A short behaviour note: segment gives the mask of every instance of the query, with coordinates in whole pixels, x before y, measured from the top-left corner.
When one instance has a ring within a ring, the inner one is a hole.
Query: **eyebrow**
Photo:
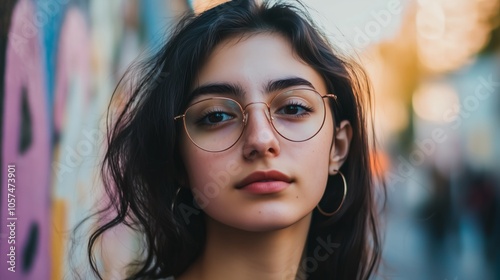
[[[289,78],[281,79],[277,80],[273,80],[269,81],[265,88],[266,93],[267,92],[273,92],[283,90],[291,87],[298,86],[306,86],[315,89],[311,82],[308,81],[302,78],[296,77],[291,77]]]
[[[226,94],[227,95],[232,95],[236,97],[241,97],[244,95],[244,91],[242,87],[238,84],[226,83],[210,83],[212,84],[203,85],[194,89],[191,94],[191,97],[194,98],[198,96],[207,94],[214,95]],[[283,78],[285,79],[270,80],[264,88],[265,92],[269,93],[286,89],[291,87],[298,86],[306,86],[315,89],[312,83],[302,78],[296,77]]]
[[[204,85],[194,89],[191,94],[191,97],[194,98],[200,95],[208,94],[212,94],[216,95],[221,94],[227,94],[237,96],[241,96],[245,93],[244,92],[240,85],[228,83],[212,83],[210,84]]]

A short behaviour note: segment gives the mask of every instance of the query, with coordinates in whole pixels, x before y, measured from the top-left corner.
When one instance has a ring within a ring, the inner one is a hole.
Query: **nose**
[[[256,103],[251,103],[245,106],[245,131],[243,137],[243,156],[247,159],[252,160],[261,157],[274,157],[280,154],[280,147],[276,132],[272,126],[271,119],[268,109],[267,104],[262,102],[254,102]],[[257,104],[262,106],[256,106],[248,107],[251,105],[257,105]]]

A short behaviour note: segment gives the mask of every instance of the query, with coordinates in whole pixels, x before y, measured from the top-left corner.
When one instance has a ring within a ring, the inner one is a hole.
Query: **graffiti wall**
[[[86,250],[71,250],[70,241],[72,230],[82,219],[90,214],[94,201],[102,197],[99,178],[99,161],[102,150],[105,130],[104,122],[108,103],[117,81],[129,63],[149,44],[155,44],[150,40],[165,29],[173,18],[170,13],[188,9],[184,1],[123,1],[20,0],[16,1],[2,1],[0,15],[1,19],[0,62],[1,162],[0,226],[0,279],[73,279],[71,269],[86,261]],[[103,266],[113,267],[115,261],[102,259]],[[106,278],[120,276],[108,274]]]

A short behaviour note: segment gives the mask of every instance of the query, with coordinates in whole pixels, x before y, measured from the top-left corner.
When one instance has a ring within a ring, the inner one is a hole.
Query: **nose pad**
[[[252,112],[254,115],[254,123],[247,127],[245,132],[249,138],[248,143],[253,143],[251,144],[254,148],[261,147],[257,149],[266,149],[270,148],[274,150],[280,149],[277,147],[277,138],[276,131],[272,122],[272,118],[267,104],[263,102],[254,102],[256,103],[251,103],[245,106],[244,119],[245,127],[249,122],[249,113],[247,109],[249,105],[261,104],[265,105],[263,109],[265,117],[267,121],[268,127],[266,128],[262,127],[263,123],[259,119],[261,115],[256,116],[256,111]],[[259,110],[259,108],[255,108],[254,110]]]
[[[247,125],[249,117],[249,114],[247,109],[250,105],[261,104],[265,105],[264,109],[264,113],[270,125],[272,126],[272,120],[274,119],[270,114],[270,110],[267,104],[268,103],[260,102],[255,102],[247,104],[244,108],[243,121],[243,122],[245,126]]]

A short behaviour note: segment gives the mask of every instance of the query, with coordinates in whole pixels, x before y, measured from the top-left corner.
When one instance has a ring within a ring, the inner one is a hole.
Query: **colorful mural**
[[[72,229],[93,210],[93,204],[102,197],[98,174],[105,130],[104,123],[107,106],[118,79],[132,60],[140,53],[141,49],[154,44],[152,40],[159,32],[163,32],[173,18],[169,13],[173,4],[179,9],[188,9],[185,1],[148,0],[139,2],[118,0],[102,1],[51,0],[45,1],[19,0],[3,2],[0,15],[7,26],[2,28],[0,49],[2,57],[0,72],[2,126],[0,218],[2,222],[0,230],[0,279],[73,279],[76,272],[83,273],[81,269],[87,262],[84,237],[71,239]],[[120,258],[107,256],[100,261],[107,279],[120,277]],[[134,244],[121,228],[116,230],[107,246],[120,249],[126,243]],[[80,228],[82,233],[86,233],[93,225],[89,223]],[[124,251],[118,255],[127,257],[126,245]],[[71,241],[77,241],[77,246],[72,247]]]
[[[49,238],[51,218],[50,187],[51,138],[48,109],[48,101],[45,81],[43,73],[43,54],[39,39],[39,29],[27,19],[36,18],[36,9],[31,1],[19,1],[13,10],[8,44],[6,50],[3,131],[2,156],[2,187],[1,218],[3,222],[8,221],[10,227],[2,226],[1,258],[2,268],[1,275],[8,276],[4,279],[30,279],[36,276],[47,279],[50,273],[48,264],[49,256]],[[7,166],[14,166],[8,176]],[[10,238],[11,242],[6,242],[6,238]],[[7,200],[11,204],[6,207]],[[7,181],[8,177],[15,180]],[[6,265],[12,270],[7,270]]]

